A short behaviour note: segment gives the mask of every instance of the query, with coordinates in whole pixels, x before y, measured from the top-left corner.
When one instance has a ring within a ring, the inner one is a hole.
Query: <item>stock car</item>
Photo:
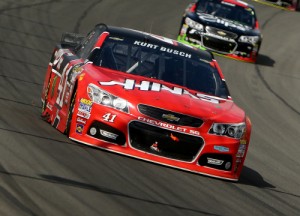
[[[42,93],[42,117],[59,131],[66,134],[71,140],[117,153],[175,168],[233,181],[238,181],[249,145],[251,130],[251,123],[245,112],[234,103],[229,93],[224,77],[218,64],[210,52],[200,50],[167,38],[131,29],[98,24],[85,37],[74,33],[64,33],[60,42],[54,49],[45,77]]]
[[[294,11],[300,11],[300,0],[252,0],[266,5],[267,5],[275,7],[282,9],[284,9]]]
[[[207,49],[217,54],[231,58],[252,63],[256,62],[259,51],[262,41],[262,35],[259,26],[254,7],[242,1],[234,0],[198,0],[187,7],[182,19],[177,40],[183,43],[186,43],[201,49]]]

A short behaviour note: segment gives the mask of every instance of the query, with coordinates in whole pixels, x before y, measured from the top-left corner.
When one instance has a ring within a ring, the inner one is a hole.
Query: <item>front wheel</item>
[[[297,0],[296,5],[296,11],[300,11],[300,0]]]
[[[42,102],[42,106],[41,115],[44,120],[48,122],[50,122],[50,114],[49,112],[51,111],[47,110],[48,101],[49,93],[49,92],[51,81],[51,77],[50,77],[48,82],[47,87],[44,92],[44,97]]]
[[[67,120],[65,133],[66,133],[69,138],[71,124],[72,120],[72,118],[74,110],[75,100],[77,92],[77,89],[75,89],[72,97],[71,100],[69,108]]]

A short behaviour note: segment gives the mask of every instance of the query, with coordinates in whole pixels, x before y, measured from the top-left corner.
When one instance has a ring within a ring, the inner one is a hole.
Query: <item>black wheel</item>
[[[48,100],[48,95],[50,87],[50,84],[51,78],[50,76],[48,83],[47,88],[45,92],[44,98],[44,102],[42,102],[42,117],[43,115],[43,114],[46,108]]]
[[[42,102],[42,106],[41,115],[42,119],[49,123],[50,123],[51,119],[50,121],[50,116],[49,112],[46,111],[48,102],[49,91],[50,87],[51,80],[51,76],[50,75],[48,82],[47,89],[45,90],[44,97],[44,101]]]
[[[65,133],[66,133],[69,138],[69,136],[71,123],[74,110],[75,100],[77,92],[77,89],[74,89],[74,90],[71,100],[69,108],[67,120]]]
[[[296,7],[296,11],[300,11],[300,0],[297,0]]]

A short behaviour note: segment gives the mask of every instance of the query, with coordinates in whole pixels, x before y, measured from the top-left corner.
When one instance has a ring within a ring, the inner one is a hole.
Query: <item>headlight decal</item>
[[[186,17],[185,22],[187,25],[197,30],[202,31],[203,31],[203,27],[204,29],[203,25],[193,20],[188,17]]]
[[[221,136],[225,136],[237,139],[239,139],[244,135],[245,131],[245,123],[234,124],[222,123],[214,123],[209,131],[210,134],[220,135]]]
[[[125,100],[119,97],[113,95],[103,90],[94,84],[89,84],[87,88],[87,93],[90,99],[95,103],[110,107],[124,112],[129,113],[129,111],[128,102]]]
[[[259,36],[247,36],[243,35],[241,36],[240,36],[238,40],[239,42],[250,43],[254,45],[255,43],[256,45],[259,40]]]

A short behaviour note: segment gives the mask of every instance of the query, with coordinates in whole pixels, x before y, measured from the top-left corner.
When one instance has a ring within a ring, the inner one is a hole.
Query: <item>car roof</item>
[[[220,0],[220,1],[232,4],[246,8],[250,8],[254,10],[255,9],[254,6],[246,2],[239,0]],[[199,2],[203,0],[201,0],[196,1]]]
[[[202,60],[212,61],[214,58],[212,53],[208,51],[201,50],[193,47],[189,45],[186,45],[174,40],[165,37],[152,34],[145,32],[132,29],[128,28],[112,26],[108,25],[107,30],[110,34],[134,38],[138,40],[145,41],[151,41],[151,43],[153,43],[170,47],[194,54],[200,56]]]

